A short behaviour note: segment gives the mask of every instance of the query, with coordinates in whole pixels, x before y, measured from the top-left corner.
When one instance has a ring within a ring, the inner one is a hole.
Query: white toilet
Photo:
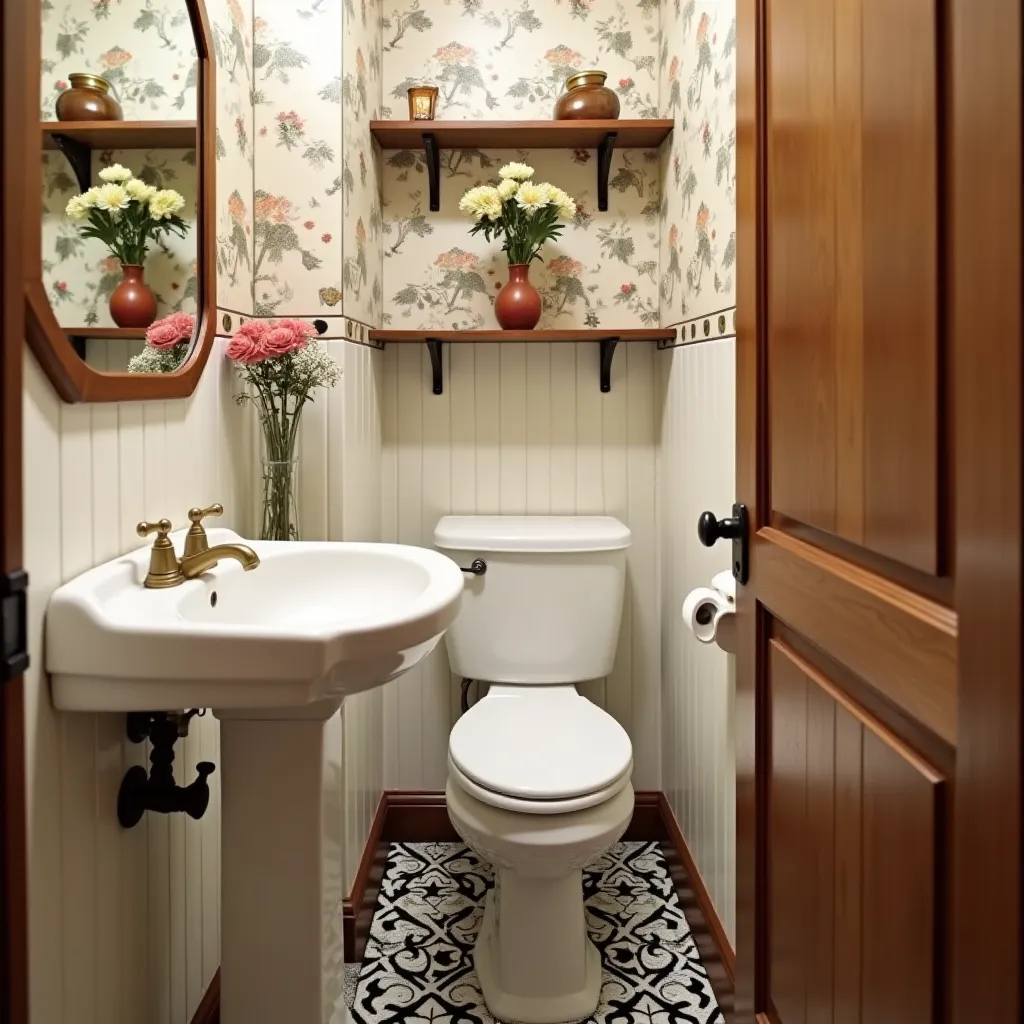
[[[613,666],[621,618],[630,530],[616,519],[609,517],[456,516],[442,518],[435,529],[435,545],[465,568],[479,558],[487,564],[483,575],[468,575],[460,615],[445,636],[452,670],[460,676],[490,682],[488,694],[459,719],[450,736],[447,805],[452,824],[468,845],[495,867],[495,888],[489,893],[475,949],[475,965],[486,1003],[495,1018],[527,1024],[558,1024],[592,1015],[598,1004],[601,985],[600,954],[586,934],[581,869],[620,838],[631,819],[634,803],[631,742],[626,732],[610,715],[576,692],[575,683],[608,676]]]

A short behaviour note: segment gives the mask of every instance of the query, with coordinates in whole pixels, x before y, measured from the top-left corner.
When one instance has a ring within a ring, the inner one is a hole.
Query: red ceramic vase
[[[501,328],[505,330],[533,330],[541,318],[542,302],[539,292],[529,281],[529,265],[525,264],[509,265],[509,279],[497,295],[494,307],[496,317]]]
[[[118,326],[124,328],[144,328],[150,326],[157,318],[157,302],[155,296],[143,279],[143,267],[135,265],[122,265],[123,280],[112,292],[109,303],[111,317]]]

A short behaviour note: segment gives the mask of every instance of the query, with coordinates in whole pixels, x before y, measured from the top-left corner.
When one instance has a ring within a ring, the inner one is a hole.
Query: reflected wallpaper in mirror
[[[185,0],[144,0],[140,3],[122,3],[111,0],[57,0],[44,6],[42,46],[43,196],[42,250],[44,286],[55,314],[77,352],[96,370],[165,372],[173,369],[188,352],[188,343],[138,357],[145,347],[146,325],[179,314],[196,314],[198,237],[196,211],[198,181],[195,122],[198,115],[196,46]],[[82,235],[94,219],[73,220],[67,216],[68,202],[91,186],[121,185],[118,164],[150,188],[133,187],[137,204],[113,213],[95,193],[89,204],[119,224],[128,213],[166,217],[176,204],[170,193],[177,192],[185,202],[170,220],[157,220],[161,230],[149,239],[141,271],[122,272],[122,261],[102,239]],[[151,205],[155,191],[164,192],[164,205]],[[176,317],[172,322],[179,329],[186,318]]]

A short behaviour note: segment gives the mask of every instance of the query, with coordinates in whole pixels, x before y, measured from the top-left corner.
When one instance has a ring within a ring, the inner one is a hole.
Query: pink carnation
[[[269,354],[263,342],[270,326],[264,321],[251,320],[242,324],[233,336],[227,348],[226,353],[229,358],[247,365],[263,361]]]
[[[184,341],[190,340],[193,334],[195,326],[195,320],[192,315],[182,312],[175,312],[153,323],[146,331],[146,340],[149,345],[156,348],[169,347]]]
[[[306,347],[309,338],[317,334],[316,328],[310,322],[292,319],[280,320],[272,325],[263,338],[263,345],[268,356],[272,357],[283,356],[300,349]]]

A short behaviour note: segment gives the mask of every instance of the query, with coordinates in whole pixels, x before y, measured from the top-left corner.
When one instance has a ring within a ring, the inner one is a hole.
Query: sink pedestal
[[[221,1021],[228,1024],[337,1024],[345,1019],[342,931],[342,890],[341,741],[339,720],[334,716],[342,701],[330,700],[282,711],[215,711],[221,723],[222,850]]]

